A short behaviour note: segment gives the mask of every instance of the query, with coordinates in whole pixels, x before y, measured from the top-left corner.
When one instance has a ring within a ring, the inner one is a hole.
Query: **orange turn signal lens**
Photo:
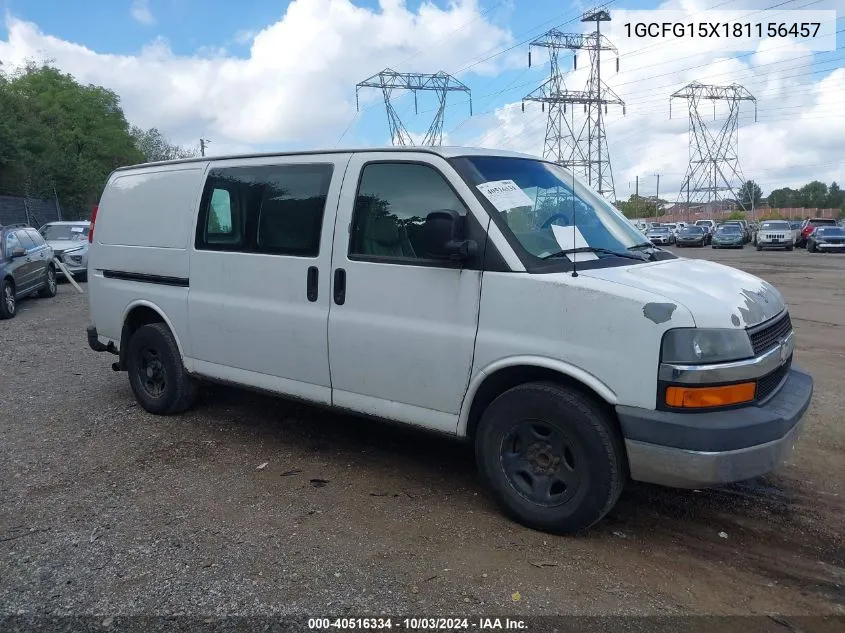
[[[712,387],[687,387],[671,386],[667,388],[665,398],[667,406],[679,408],[704,408],[724,406],[749,402],[754,399],[756,390],[756,382]]]

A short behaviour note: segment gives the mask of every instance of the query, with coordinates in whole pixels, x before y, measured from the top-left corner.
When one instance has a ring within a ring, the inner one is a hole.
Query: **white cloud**
[[[656,184],[655,173],[661,173],[660,194],[675,199],[689,160],[688,117],[687,102],[675,99],[669,119],[669,95],[692,81],[722,85],[740,83],[757,98],[758,120],[755,124],[753,104],[743,102],[740,112],[739,149],[740,167],[745,177],[756,180],[766,193],[777,187],[802,185],[815,178],[828,183],[845,179],[845,163],[841,149],[845,144],[845,118],[840,115],[845,104],[845,68],[832,68],[829,61],[821,66],[822,72],[814,75],[816,55],[799,45],[765,40],[753,54],[702,52],[694,44],[678,41],[655,46],[653,41],[624,48],[619,41],[621,70],[617,74],[610,54],[603,56],[602,77],[627,104],[627,116],[622,117],[619,108],[610,107],[606,126],[617,196],[624,199],[634,192],[636,177],[640,178],[640,195],[654,195]],[[537,103],[526,103],[524,114],[518,102],[498,108],[494,113],[462,128],[461,139],[466,143],[505,148],[542,154],[546,117]],[[578,55],[579,70],[566,75],[568,89],[583,89],[587,78],[587,55]],[[691,16],[705,7],[701,2],[666,3],[663,8],[685,8]],[[561,67],[571,68],[571,58],[561,58]],[[718,122],[724,121],[725,110],[717,107]],[[613,20],[622,20],[622,14],[614,11]],[[576,124],[582,115],[576,108]]]
[[[44,33],[34,24],[7,16],[8,40],[0,40],[0,56],[8,66],[24,63],[27,58],[49,59],[84,83],[101,84],[119,93],[128,120],[143,127],[157,127],[178,142],[190,144],[202,135],[215,141],[214,150],[224,146],[332,146],[355,115],[355,83],[391,65],[397,70],[455,70],[493,49],[506,47],[512,40],[509,32],[490,23],[479,11],[478,0],[457,0],[444,9],[424,1],[416,11],[409,10],[403,0],[382,0],[377,10],[357,6],[349,0],[293,0],[280,20],[252,35],[248,58],[233,57],[220,49],[205,49],[192,56],[175,56],[165,40],[155,40],[136,55],[109,55]],[[473,67],[474,73],[497,73],[497,58]]]
[[[148,0],[133,0],[130,10],[131,17],[138,22],[145,25],[150,25],[154,23],[155,19],[150,9]]]

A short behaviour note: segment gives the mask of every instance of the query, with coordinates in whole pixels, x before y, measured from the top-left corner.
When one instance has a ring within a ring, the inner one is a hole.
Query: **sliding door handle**
[[[342,305],[345,303],[346,285],[346,273],[344,269],[339,268],[334,271],[333,295],[336,305]]]

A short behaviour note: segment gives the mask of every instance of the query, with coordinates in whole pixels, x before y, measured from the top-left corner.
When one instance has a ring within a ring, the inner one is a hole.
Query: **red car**
[[[807,243],[807,239],[817,226],[836,226],[837,224],[836,220],[825,218],[811,218],[804,221],[802,225],[795,245],[798,247],[806,247]]]

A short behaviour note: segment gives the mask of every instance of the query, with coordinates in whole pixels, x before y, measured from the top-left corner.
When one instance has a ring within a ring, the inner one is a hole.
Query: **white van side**
[[[192,406],[200,380],[224,381],[473,440],[480,473],[504,511],[527,525],[555,532],[573,532],[595,523],[612,508],[627,478],[674,486],[704,486],[743,479],[772,470],[789,455],[812,395],[812,378],[791,364],[795,336],[782,297],[770,284],[739,271],[707,262],[685,260],[652,245],[622,214],[557,165],[522,154],[462,148],[401,148],[258,155],[177,161],[119,169],[109,178],[89,234],[90,347],[118,355],[115,370],[127,371],[136,399],[150,413],[173,414]]]

